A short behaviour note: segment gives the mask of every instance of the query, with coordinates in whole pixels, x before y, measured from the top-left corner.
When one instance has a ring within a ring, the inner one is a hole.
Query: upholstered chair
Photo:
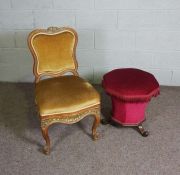
[[[97,91],[93,87],[92,85],[85,80],[79,77],[77,70],[78,68],[76,57],[76,48],[78,39],[77,34],[75,30],[71,28],[63,28],[51,27],[47,29],[38,29],[31,32],[28,37],[28,45],[34,59],[34,63],[33,72],[35,76],[35,101],[39,112],[39,116],[41,125],[42,134],[44,138],[46,143],[43,150],[45,154],[50,154],[50,139],[48,135],[48,130],[49,126],[55,123],[71,124],[76,123],[83,119],[85,117],[89,115],[94,116],[94,122],[92,128],[92,136],[95,141],[98,137],[98,133],[97,135],[96,129],[100,122],[100,97]],[[71,73],[70,75],[67,73]]]

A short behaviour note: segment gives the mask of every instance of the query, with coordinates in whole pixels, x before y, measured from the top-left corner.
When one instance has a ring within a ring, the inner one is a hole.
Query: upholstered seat
[[[66,113],[70,113],[79,111],[79,109],[85,109],[94,106],[95,104],[99,105],[100,97],[96,90],[92,87],[93,86],[83,79],[77,76],[61,76],[63,77],[58,77],[56,78],[43,80],[36,84],[36,101],[37,105],[39,108],[40,115],[41,117],[49,115]]]

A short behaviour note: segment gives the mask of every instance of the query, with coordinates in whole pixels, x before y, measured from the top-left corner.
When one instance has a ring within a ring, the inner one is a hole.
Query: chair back
[[[62,75],[68,72],[72,72],[74,75],[78,75],[77,70],[78,67],[76,59],[76,51],[77,41],[78,39],[76,31],[71,28],[67,28],[65,27],[63,28],[51,27],[47,29],[37,29],[31,32],[28,37],[28,45],[33,56],[34,60],[34,66],[33,70],[35,77],[35,81],[38,82],[42,76],[49,76],[54,77]]]

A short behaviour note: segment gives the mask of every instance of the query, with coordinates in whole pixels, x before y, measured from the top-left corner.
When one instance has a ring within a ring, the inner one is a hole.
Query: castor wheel
[[[144,131],[142,134],[143,137],[147,137],[149,134],[149,132],[148,131]]]
[[[142,125],[138,125],[138,129],[140,133],[143,137],[147,137],[149,134],[149,132],[147,130],[146,132]]]

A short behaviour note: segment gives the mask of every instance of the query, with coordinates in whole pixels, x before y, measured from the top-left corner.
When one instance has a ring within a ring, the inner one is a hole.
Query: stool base
[[[118,122],[111,119],[106,120],[108,119],[101,119],[101,124],[105,125],[109,124],[115,126],[117,126],[119,124],[122,126],[129,126],[136,127],[136,128],[140,134],[144,137],[146,137],[150,134],[149,133],[147,130],[146,131],[142,125],[142,123],[137,125],[124,125]]]
[[[128,126],[136,126],[143,122],[145,119],[145,111],[147,107],[148,103],[149,102],[124,102],[117,98],[113,96],[111,96],[112,104],[112,120],[113,120],[123,125]]]

